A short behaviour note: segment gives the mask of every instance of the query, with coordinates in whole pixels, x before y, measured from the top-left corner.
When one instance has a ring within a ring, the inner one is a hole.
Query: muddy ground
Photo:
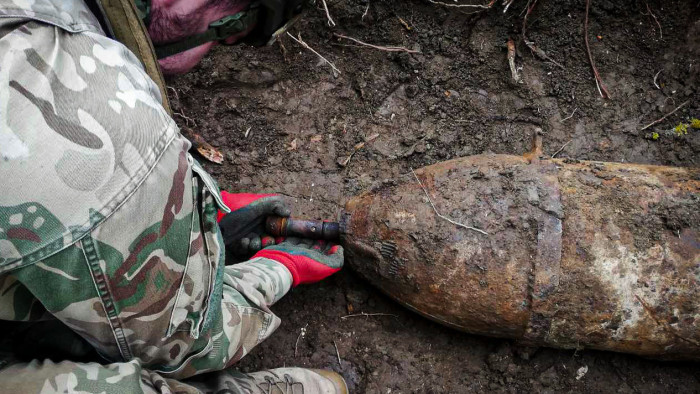
[[[526,1],[516,0],[505,15],[500,1],[490,10],[468,16],[465,8],[449,8],[426,1],[328,0],[329,11],[338,26],[330,28],[319,2],[292,31],[336,66],[340,74],[288,37],[269,48],[219,47],[192,73],[168,81],[178,124],[194,129],[226,155],[224,165],[205,165],[228,191],[277,192],[288,195],[298,217],[336,218],[348,197],[415,168],[452,158],[486,152],[521,154],[529,149],[532,133],[542,128],[545,153],[580,159],[687,166],[699,166],[700,129],[678,137],[672,128],[700,115],[698,95],[700,68],[700,6],[697,1],[592,1],[589,26],[592,54],[613,99],[603,100],[597,91],[583,43],[585,1],[541,0],[529,18],[528,36],[562,67],[535,57],[519,39]],[[511,341],[467,335],[439,326],[406,310],[371,287],[349,269],[321,284],[297,288],[273,308],[284,322],[277,332],[240,363],[244,372],[287,365],[333,369],[343,374],[355,393],[456,393],[477,391],[700,392],[699,364],[657,362],[620,354],[579,350],[527,349]],[[333,36],[337,32],[374,44],[403,46],[420,54],[392,53],[361,47]],[[524,83],[514,83],[506,59],[508,37],[517,40],[517,60]],[[655,127],[639,130],[687,101],[686,105]],[[345,317],[360,312],[386,315]],[[588,371],[577,380],[577,371]],[[356,150],[345,167],[340,166]]]

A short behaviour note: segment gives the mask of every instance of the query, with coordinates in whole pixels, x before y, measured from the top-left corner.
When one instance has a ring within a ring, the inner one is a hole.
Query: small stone
[[[534,185],[530,185],[527,190],[528,197],[528,202],[531,204],[536,205],[539,201],[539,197],[537,189],[537,186]]]

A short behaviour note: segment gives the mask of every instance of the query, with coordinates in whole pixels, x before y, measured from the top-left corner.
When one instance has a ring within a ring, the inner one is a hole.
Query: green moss
[[[679,136],[687,135],[688,131],[688,124],[683,123],[679,123],[678,125],[673,128],[674,132]]]
[[[690,127],[694,129],[700,129],[700,119],[694,118],[690,120]]]

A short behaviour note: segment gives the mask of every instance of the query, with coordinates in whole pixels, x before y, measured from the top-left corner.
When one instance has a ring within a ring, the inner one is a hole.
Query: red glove
[[[219,210],[218,217],[219,224],[225,244],[236,253],[242,255],[249,255],[259,250],[263,247],[274,244],[273,238],[264,235],[264,224],[267,216],[277,216],[288,217],[291,213],[281,196],[273,194],[251,194],[243,193],[237,194],[221,191],[222,201],[232,210],[227,215]]]
[[[337,272],[342,268],[344,261],[344,252],[341,246],[322,241],[317,241],[295,238],[279,239],[278,245],[266,248],[255,254],[253,258],[260,257],[276,261],[288,268],[292,275],[294,288],[300,284],[308,284],[317,282]]]

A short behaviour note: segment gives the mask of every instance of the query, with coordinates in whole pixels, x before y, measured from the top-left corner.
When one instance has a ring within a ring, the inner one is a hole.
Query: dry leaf
[[[368,143],[374,140],[379,137],[379,133],[375,133],[366,138],[364,142],[357,143],[354,147],[353,152],[348,156],[342,156],[337,159],[337,164],[343,167],[347,166],[353,156]]]
[[[200,146],[195,149],[203,156],[203,157],[212,162],[218,164],[222,164],[224,160],[224,157],[222,153],[214,148],[210,145],[208,146]]]
[[[412,29],[412,27],[404,20],[400,17],[397,17],[399,21],[406,29],[406,30],[411,31]]]
[[[338,165],[342,167],[346,167],[349,162],[352,156],[340,156],[342,157],[338,157],[337,162]]]
[[[310,141],[313,142],[320,142],[322,140],[323,136],[319,134],[320,135],[315,135],[311,137]]]
[[[190,129],[185,127],[181,129],[182,135],[186,138],[190,140],[194,149],[202,156],[206,159],[216,164],[222,164],[224,160],[224,157],[222,153],[207,142],[201,135],[195,133]]]

